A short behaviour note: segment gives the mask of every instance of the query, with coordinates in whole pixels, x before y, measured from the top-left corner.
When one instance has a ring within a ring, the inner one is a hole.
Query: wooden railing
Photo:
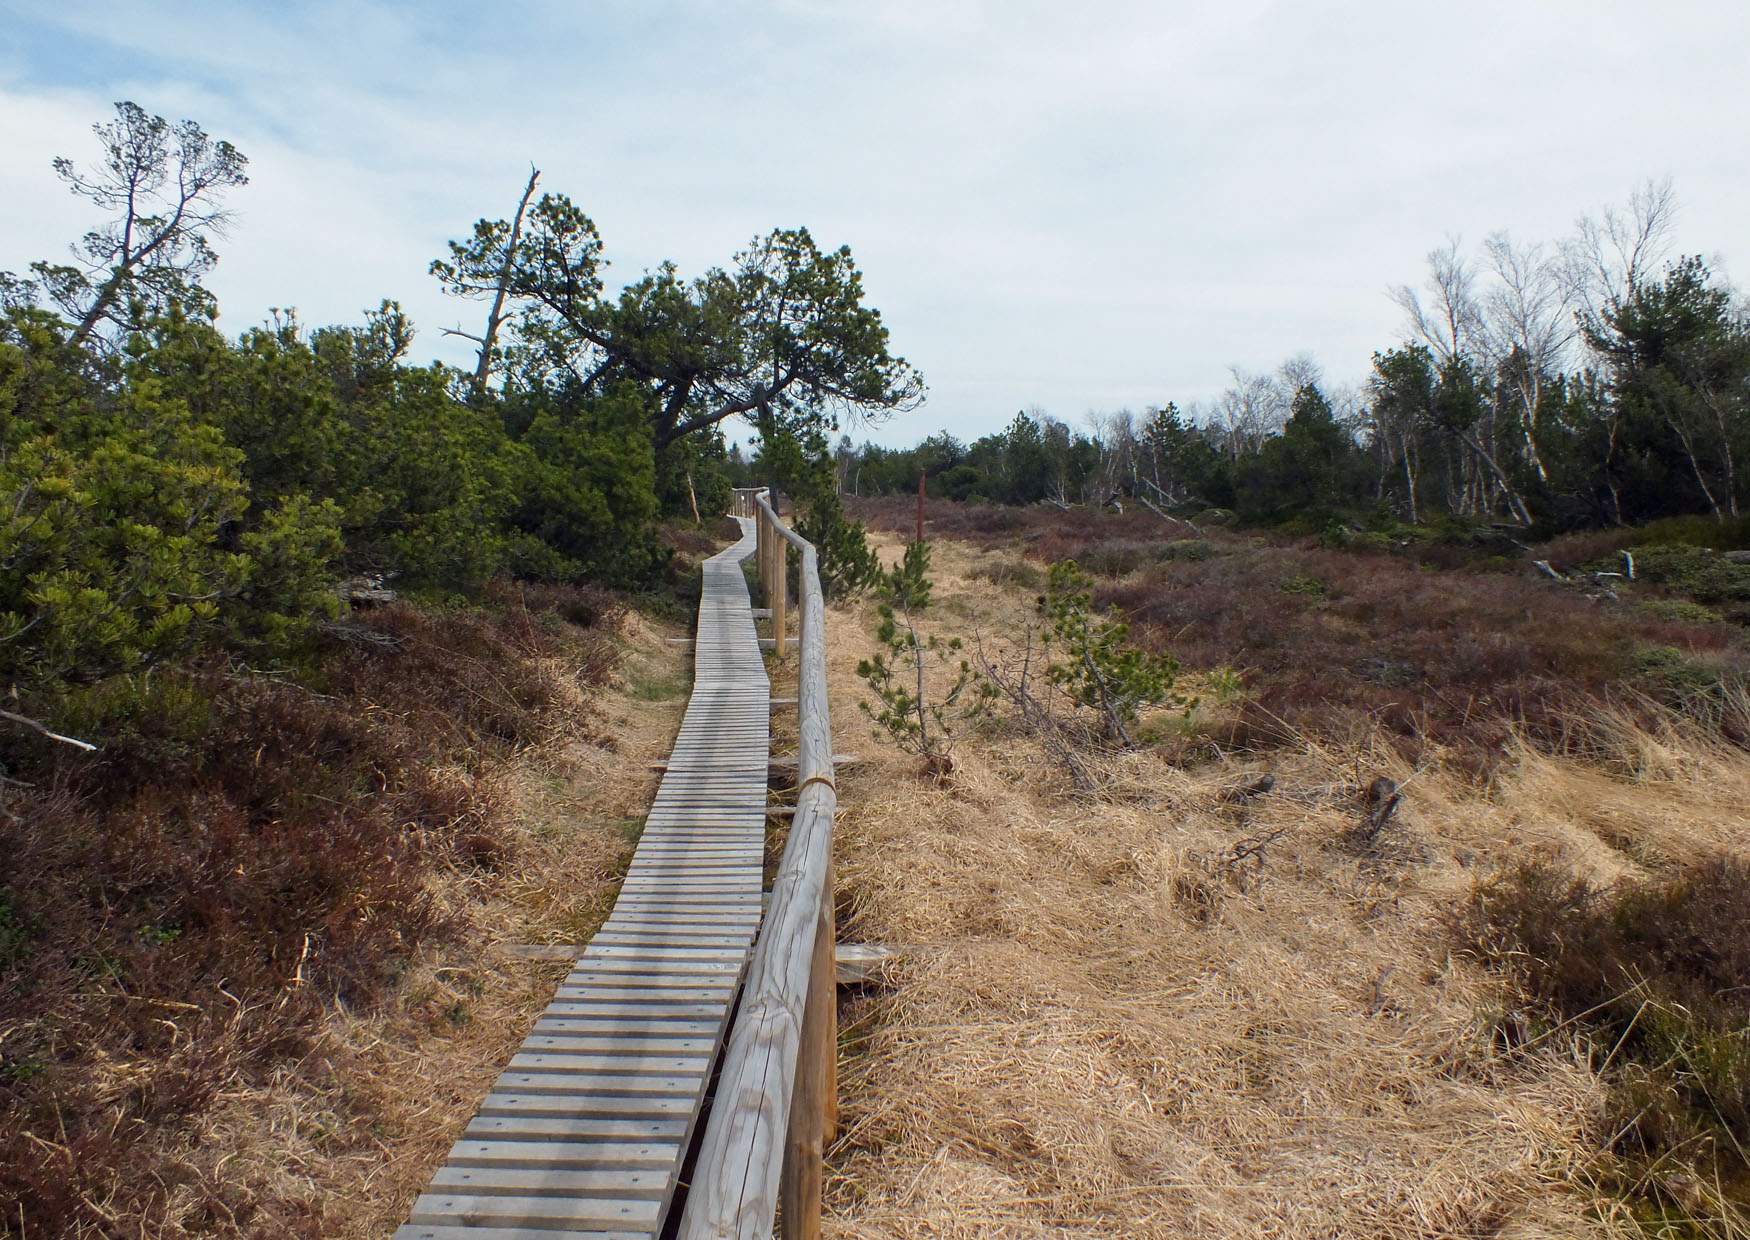
[[[797,804],[766,916],[755,947],[678,1230],[682,1240],[771,1237],[779,1220],[786,1239],[819,1236],[824,1148],[836,1129],[836,1006],[832,839],[836,803],[824,644],[824,608],[815,547],[784,525],[763,490],[736,490],[731,511],[757,520],[759,580],[770,615],[775,655],[783,666],[790,549],[799,554],[800,649],[797,661],[799,728]]]

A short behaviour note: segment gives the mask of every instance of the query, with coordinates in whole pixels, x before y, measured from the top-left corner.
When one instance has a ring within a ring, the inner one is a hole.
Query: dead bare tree
[[[1279,430],[1286,419],[1288,402],[1275,376],[1250,372],[1234,365],[1229,371],[1234,383],[1217,398],[1216,413],[1225,430],[1229,455],[1236,461],[1243,455],[1256,452],[1270,435]]]
[[[1427,301],[1417,289],[1405,284],[1392,289],[1392,297],[1404,311],[1413,335],[1428,347],[1443,370],[1449,367],[1486,365],[1485,317],[1474,270],[1463,253],[1459,239],[1455,237],[1428,253]],[[1493,403],[1485,403],[1486,415],[1481,427],[1451,427],[1453,435],[1472,455],[1460,463],[1465,473],[1457,480],[1461,489],[1454,506],[1463,513],[1479,509],[1489,500],[1489,484],[1522,525],[1532,525],[1531,510],[1498,457]]]
[[[1596,319],[1611,307],[1624,304],[1667,256],[1678,206],[1670,178],[1647,180],[1633,191],[1625,207],[1606,206],[1598,216],[1584,216],[1577,222],[1574,236],[1563,246],[1561,271],[1571,300],[1584,318]]]
[[[1483,298],[1484,336],[1496,367],[1517,404],[1522,438],[1526,455],[1542,483],[1549,480],[1538,441],[1540,409],[1548,377],[1559,373],[1577,332],[1559,259],[1543,244],[1518,245],[1503,231],[1488,237],[1484,244],[1485,262],[1496,281]]]
[[[452,262],[435,261],[430,269],[450,295],[472,298],[491,297],[483,332],[476,334],[457,329],[444,329],[443,334],[469,340],[478,344],[477,363],[470,381],[470,395],[476,402],[484,398],[490,378],[498,335],[507,316],[505,308],[527,211],[541,172],[531,164],[530,174],[511,222],[479,220],[473,236],[465,243],[451,242]]]
[[[1427,253],[1428,277],[1425,287],[1429,299],[1425,303],[1421,292],[1409,285],[1398,285],[1391,290],[1391,297],[1404,311],[1414,335],[1429,347],[1441,363],[1469,355],[1480,330],[1482,320],[1474,272],[1462,252],[1460,239],[1449,236],[1447,243]]]

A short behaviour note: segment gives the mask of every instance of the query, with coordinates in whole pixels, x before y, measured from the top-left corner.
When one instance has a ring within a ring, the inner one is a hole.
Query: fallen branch
[[[1365,844],[1371,844],[1376,841],[1401,804],[1402,796],[1397,784],[1388,777],[1381,776],[1375,779],[1367,790],[1362,824],[1358,836],[1358,842]]]
[[[1221,861],[1222,869],[1231,874],[1242,874],[1249,867],[1255,873],[1262,871],[1268,848],[1288,835],[1289,828],[1275,828],[1246,837],[1233,844]]]
[[[1224,792],[1222,800],[1232,803],[1242,803],[1270,792],[1274,787],[1276,780],[1273,773],[1266,773],[1251,783],[1231,788]]]
[[[1204,531],[1195,523],[1187,519],[1171,515],[1145,497],[1138,495],[1138,501],[1168,522],[1184,525],[1200,536],[1204,536]]]
[[[0,708],[0,718],[25,726],[54,741],[72,746],[87,752],[95,752],[98,747],[94,744],[55,732],[40,721]]]
[[[1097,791],[1097,782],[1072,739],[1064,734],[1063,724],[1032,689],[1033,629],[1028,625],[1020,651],[1018,667],[998,669],[987,656],[980,633],[974,633],[974,651],[982,676],[1015,708],[1016,716],[1068,772],[1077,794],[1092,797]]]

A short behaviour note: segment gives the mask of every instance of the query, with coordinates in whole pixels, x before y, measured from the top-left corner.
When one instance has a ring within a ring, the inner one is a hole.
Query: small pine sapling
[[[859,662],[858,672],[877,699],[858,703],[877,726],[877,737],[884,733],[901,749],[919,756],[930,774],[939,781],[952,771],[951,751],[965,723],[986,711],[991,692],[962,655],[961,639],[920,634],[916,617],[928,607],[932,585],[928,575],[930,548],[923,540],[910,543],[899,566],[879,574],[874,585],[880,599],[877,639],[882,647],[872,656]],[[928,673],[932,667],[948,668],[953,678],[939,698],[932,698]]]
[[[1179,663],[1169,655],[1149,653],[1130,644],[1127,623],[1095,614],[1092,604],[1092,580],[1070,559],[1050,566],[1046,593],[1039,601],[1040,614],[1049,627],[1049,639],[1060,657],[1051,661],[1046,675],[1078,707],[1094,712],[1102,737],[1129,747],[1135,743],[1130,730],[1141,709],[1169,702],[1186,706],[1195,704],[1173,690]]]

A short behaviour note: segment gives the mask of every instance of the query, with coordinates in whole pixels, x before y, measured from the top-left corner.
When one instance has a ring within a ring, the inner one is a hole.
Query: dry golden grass
[[[1539,854],[1602,878],[1750,838],[1750,761],[1682,734],[1651,738],[1616,719],[1595,728],[1614,763],[1521,752],[1489,789],[1432,768],[1410,771],[1388,743],[1302,744],[1183,769],[1146,750],[1105,763],[1103,796],[1079,801],[1031,738],[987,730],[960,745],[953,781],[940,787],[918,778],[913,760],[868,737],[854,665],[871,648],[872,607],[836,608],[827,627],[839,744],[870,759],[840,779],[840,938],[901,946],[885,984],[846,1006],[841,1135],[830,1156],[829,1236],[1530,1237],[1628,1234],[1628,1222],[1587,1186],[1604,1087],[1572,1044],[1508,1053],[1491,1043],[1486,1014],[1501,1003],[1496,981],[1450,956],[1446,917],[1480,873]],[[939,541],[931,625],[946,633],[1015,633],[1032,600],[970,574],[1000,557]],[[1379,774],[1402,784],[1405,802],[1377,848],[1354,844],[1364,789]],[[1226,795],[1267,769],[1277,776],[1273,793],[1240,803]],[[1235,858],[1245,840],[1267,841],[1262,860]]]

